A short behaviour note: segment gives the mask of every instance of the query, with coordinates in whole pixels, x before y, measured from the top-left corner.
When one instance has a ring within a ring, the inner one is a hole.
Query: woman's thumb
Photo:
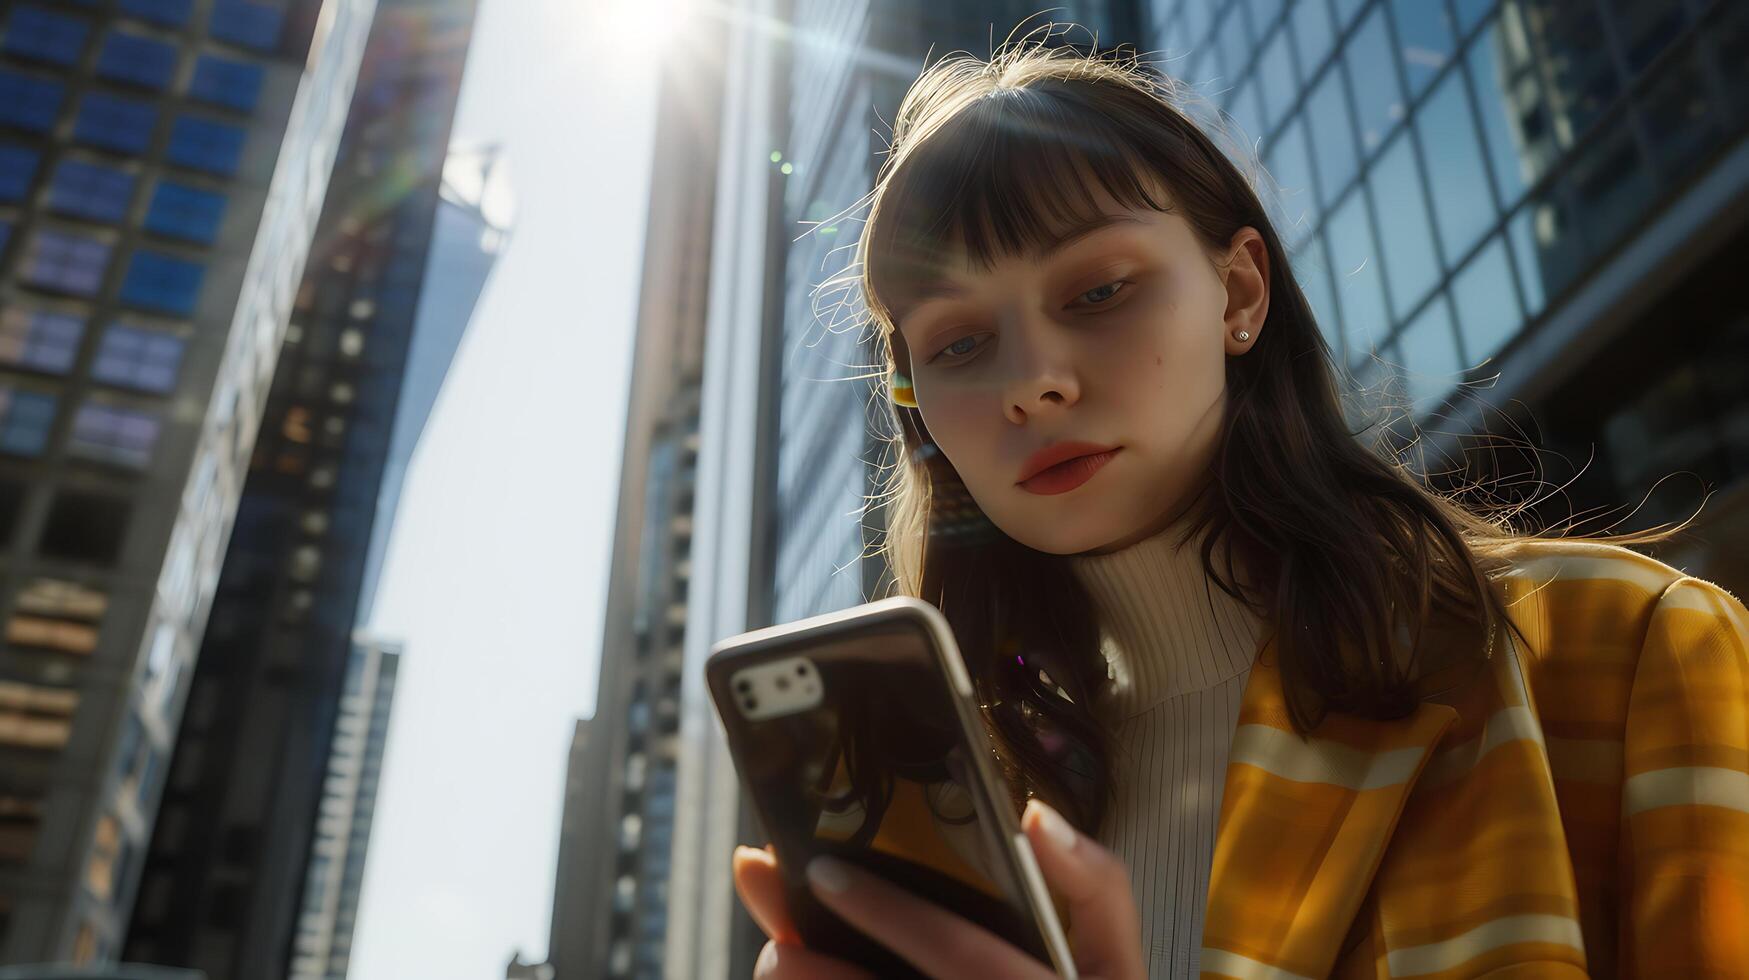
[[[800,938],[791,918],[784,895],[781,874],[774,854],[769,850],[738,845],[733,854],[733,873],[736,889],[754,921],[774,942],[785,945],[800,945]]]
[[[1029,800],[1021,821],[1049,888],[1067,904],[1072,927],[1071,934],[1077,963],[1083,973],[1111,977],[1141,977],[1140,927],[1126,869],[1117,856],[1077,830],[1055,810],[1036,798]]]

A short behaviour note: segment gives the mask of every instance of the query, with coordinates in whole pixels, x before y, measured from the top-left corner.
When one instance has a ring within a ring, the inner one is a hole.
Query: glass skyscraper
[[[267,980],[285,976],[306,904],[299,894],[308,883],[323,889],[331,879],[309,871],[312,842],[335,822],[326,777],[339,718],[373,532],[421,308],[450,137],[475,12],[475,0],[380,0],[306,272],[294,292],[289,322],[192,681],[124,949],[128,960],[201,969],[212,980]]]
[[[287,980],[345,980],[349,970],[365,865],[401,654],[401,645],[360,635],[354,643],[343,688],[324,783],[321,811],[306,864],[299,916]]]
[[[1719,491],[1702,512],[1701,525],[1717,544],[1684,548],[1692,572],[1749,587],[1749,524],[1749,311],[1725,267],[1740,253],[1749,198],[1749,70],[1749,6],[1717,0],[1647,0],[1631,3],[1545,0],[1154,0],[1145,14],[1164,67],[1225,112],[1273,176],[1278,222],[1300,281],[1340,362],[1363,385],[1391,379],[1425,427],[1430,467],[1456,458],[1472,430],[1530,437],[1586,469],[1561,498],[1538,509],[1543,524],[1569,519],[1589,507],[1631,506],[1662,476],[1688,471]],[[1689,517],[1704,496],[1697,482],[1686,482],[1640,509],[1641,525]]]
[[[118,0],[110,2],[8,3],[0,29],[0,586],[6,645],[0,655],[0,963],[58,960],[97,964],[116,958],[168,759],[266,391],[336,149],[375,0]]]

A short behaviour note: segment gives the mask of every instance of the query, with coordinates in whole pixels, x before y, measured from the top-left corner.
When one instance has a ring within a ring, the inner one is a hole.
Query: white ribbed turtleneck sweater
[[[1174,543],[1187,527],[1182,521],[1157,534],[1111,554],[1072,556],[1071,568],[1092,597],[1102,626],[1102,649],[1112,668],[1112,681],[1098,707],[1117,729],[1114,763],[1115,803],[1100,831],[1100,841],[1126,861],[1140,916],[1146,961],[1150,980],[1197,976],[1208,883],[1227,761],[1243,689],[1267,629],[1265,621],[1210,581],[1200,565],[1201,534],[1177,550]],[[1227,573],[1217,549],[1215,567]]]

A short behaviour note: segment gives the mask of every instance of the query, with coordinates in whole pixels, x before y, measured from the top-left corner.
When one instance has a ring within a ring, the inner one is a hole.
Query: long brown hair
[[[909,286],[957,246],[976,263],[1026,252],[1059,223],[1090,216],[1089,177],[1125,207],[1181,213],[1212,257],[1243,226],[1258,230],[1268,251],[1270,301],[1265,325],[1251,351],[1225,361],[1229,402],[1215,463],[1187,507],[1186,542],[1207,529],[1200,556],[1209,579],[1271,623],[1292,725],[1301,734],[1315,729],[1330,710],[1384,720],[1404,716],[1435,693],[1433,678],[1473,678],[1485,662],[1495,627],[1511,623],[1488,579],[1510,564],[1513,547],[1535,533],[1512,526],[1527,504],[1467,504],[1425,486],[1395,453],[1364,445],[1348,427],[1335,360],[1289,267],[1288,256],[1247,174],[1191,116],[1191,95],[1133,53],[1101,53],[1023,39],[1003,46],[990,60],[953,54],[929,66],[902,99],[845,285],[860,292],[883,377],[894,368],[910,373],[893,313]],[[1100,826],[1112,788],[1111,734],[1093,703],[1107,675],[1093,606],[1063,558],[1029,549],[994,528],[977,508],[915,409],[894,408],[888,438],[892,451],[883,494],[886,558],[895,590],[936,603],[954,627],[1016,796],[1041,795],[1090,833]],[[1424,629],[1437,624],[1458,662],[1422,663]],[[1646,544],[1670,538],[1679,529],[1609,537],[1611,544]],[[1214,559],[1220,542],[1227,543],[1248,581]],[[1391,649],[1400,626],[1412,637],[1409,651]]]

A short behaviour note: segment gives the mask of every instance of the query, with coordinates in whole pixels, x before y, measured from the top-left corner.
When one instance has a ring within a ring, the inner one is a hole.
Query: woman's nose
[[[1040,415],[1067,409],[1080,399],[1080,383],[1069,345],[1056,335],[1060,328],[1039,318],[1017,319],[1004,327],[1004,339],[1013,339],[1006,347],[1012,362],[1004,393],[1004,412],[1009,421],[1019,425]]]

